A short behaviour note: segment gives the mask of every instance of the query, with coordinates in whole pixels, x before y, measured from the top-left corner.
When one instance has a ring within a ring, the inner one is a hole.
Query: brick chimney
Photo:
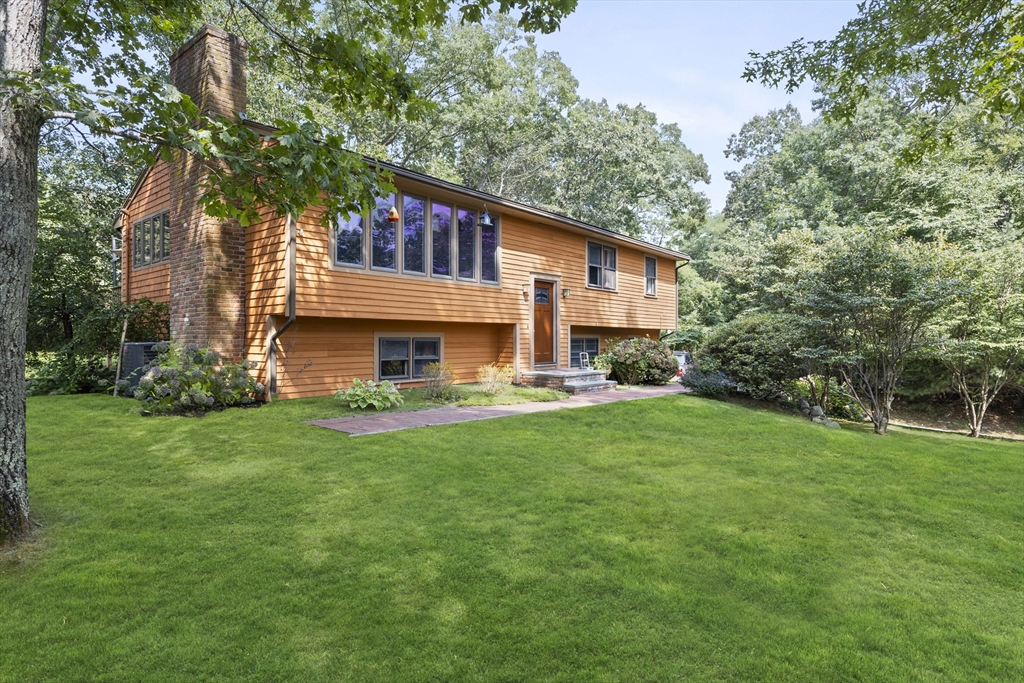
[[[172,339],[180,343],[212,348],[221,353],[225,360],[238,361],[245,356],[245,242],[243,228],[235,221],[222,221],[204,215],[197,202],[202,192],[200,186],[205,173],[201,163],[187,153],[176,151],[172,167],[170,188],[171,204],[171,275],[170,326]],[[170,77],[173,85],[192,99],[202,115],[215,114],[233,117],[246,110],[246,40],[207,24],[175,52],[170,61]]]

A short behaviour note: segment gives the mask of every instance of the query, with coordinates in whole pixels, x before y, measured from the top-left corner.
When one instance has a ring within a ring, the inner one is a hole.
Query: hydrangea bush
[[[629,385],[647,384],[652,385],[666,384],[677,376],[678,364],[669,346],[663,342],[645,337],[639,337],[625,340],[610,340],[605,351],[596,357],[594,367],[611,370],[611,378],[621,383]]]
[[[365,409],[371,407],[379,411],[393,406],[402,405],[404,401],[397,388],[392,382],[385,380],[378,385],[372,380],[364,381],[355,377],[352,387],[347,390],[338,390],[335,394],[335,398],[348,402],[351,408]]]
[[[193,345],[186,346],[162,342],[153,347],[158,354],[155,360],[143,369],[143,374],[133,396],[143,403],[142,412],[194,414],[228,407],[254,404],[265,387],[248,373],[254,364],[247,362],[222,364],[219,354],[209,349],[201,349]],[[128,381],[122,380],[118,389],[127,393],[131,390]]]

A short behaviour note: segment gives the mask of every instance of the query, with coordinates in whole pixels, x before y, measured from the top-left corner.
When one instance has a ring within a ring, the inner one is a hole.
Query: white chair
[[[580,352],[579,356],[580,360],[580,365],[581,369],[591,369],[589,354],[586,352]]]

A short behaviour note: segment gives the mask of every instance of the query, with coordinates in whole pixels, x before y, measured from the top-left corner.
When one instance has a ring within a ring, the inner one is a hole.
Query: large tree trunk
[[[37,226],[38,201],[37,192],[38,148],[42,116],[36,108],[24,103],[15,108],[10,91],[0,90],[0,546],[16,540],[27,530],[29,509],[27,488],[24,360],[29,289]],[[0,0],[0,71],[31,72],[40,70],[46,10],[46,0]]]

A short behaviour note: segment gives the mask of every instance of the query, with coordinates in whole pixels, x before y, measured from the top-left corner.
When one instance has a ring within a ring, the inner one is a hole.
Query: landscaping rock
[[[812,418],[824,416],[824,412],[820,406],[814,406],[810,408],[809,414]]]
[[[809,403],[805,400],[801,400],[799,403],[799,410],[804,413],[809,412],[810,408]]]
[[[820,424],[828,428],[835,429],[841,429],[840,425],[834,421],[822,415],[813,417],[811,421],[815,423]]]

